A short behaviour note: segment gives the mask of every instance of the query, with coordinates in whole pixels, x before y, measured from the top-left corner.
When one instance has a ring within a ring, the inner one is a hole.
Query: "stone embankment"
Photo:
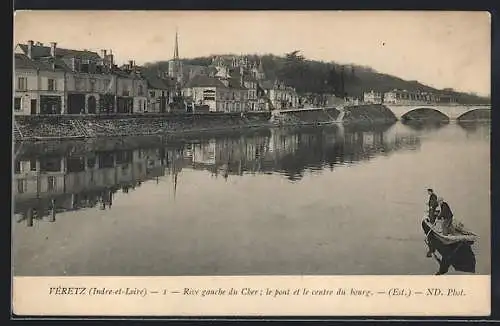
[[[287,110],[267,112],[226,113],[143,115],[89,116],[15,116],[13,135],[16,141],[30,141],[99,138],[178,134],[234,130],[288,126],[316,126],[341,123],[347,125],[365,125],[395,123],[397,119],[393,112],[384,105],[376,104],[325,108],[315,108],[299,110]]]
[[[270,112],[255,112],[247,113],[243,116],[239,113],[235,114],[229,114],[151,115],[117,116],[24,116],[16,116],[14,122],[14,131],[13,135],[16,141],[60,140],[109,137],[139,136],[173,134],[239,129],[244,128],[254,128],[270,126]]]
[[[349,106],[334,108],[319,108],[296,111],[283,111],[278,114],[274,114],[271,120],[275,125],[321,125],[338,123],[349,124],[368,124],[391,123],[397,121],[397,119],[390,109],[382,105],[375,105],[369,105]]]

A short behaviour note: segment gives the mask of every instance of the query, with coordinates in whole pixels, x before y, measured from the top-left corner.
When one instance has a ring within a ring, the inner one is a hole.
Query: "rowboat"
[[[450,245],[464,242],[472,245],[476,241],[478,236],[472,232],[462,228],[452,227],[448,235],[444,235],[439,229],[436,224],[432,224],[426,216],[422,222],[422,227],[425,233],[429,237],[433,237],[444,245]]]
[[[425,241],[429,248],[429,252],[439,263],[439,270],[436,275],[446,274],[451,266],[457,271],[469,273],[475,273],[476,260],[475,255],[471,247],[478,237],[477,235],[460,227],[452,227],[451,234],[445,236],[436,224],[432,224],[426,216],[422,221],[422,227],[426,236]]]

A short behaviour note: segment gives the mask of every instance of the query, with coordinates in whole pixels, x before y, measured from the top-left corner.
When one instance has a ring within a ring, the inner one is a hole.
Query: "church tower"
[[[174,48],[173,59],[169,61],[169,76],[173,78],[177,81],[178,85],[183,83],[183,75],[182,62],[181,62],[179,57],[178,40],[178,32],[176,28],[175,39]]]

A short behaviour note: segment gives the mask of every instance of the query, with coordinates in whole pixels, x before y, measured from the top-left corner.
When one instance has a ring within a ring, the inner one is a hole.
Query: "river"
[[[472,248],[476,256],[476,274],[490,274],[490,124],[449,125],[417,128],[399,123],[382,127],[327,127],[267,130],[164,140],[159,145],[144,143],[139,148],[116,151],[84,145],[58,150],[64,143],[45,147],[48,153],[20,150],[15,162],[13,236],[12,250],[14,275],[58,275],[296,275],[300,274],[333,275],[434,274],[439,267],[433,258],[427,258],[421,222],[428,197],[426,189],[431,187],[448,202],[456,218],[480,236]],[[52,214],[50,207],[53,199],[56,209]]]

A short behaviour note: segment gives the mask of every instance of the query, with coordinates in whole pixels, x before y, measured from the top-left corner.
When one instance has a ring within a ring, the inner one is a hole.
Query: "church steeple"
[[[182,63],[179,57],[179,50],[178,35],[178,31],[177,27],[175,33],[174,48],[173,59],[169,61],[169,76],[175,79],[178,85],[182,85],[183,81],[183,72]]]
[[[179,59],[178,42],[178,31],[176,27],[175,37],[174,54],[173,59],[176,61],[180,60]]]

